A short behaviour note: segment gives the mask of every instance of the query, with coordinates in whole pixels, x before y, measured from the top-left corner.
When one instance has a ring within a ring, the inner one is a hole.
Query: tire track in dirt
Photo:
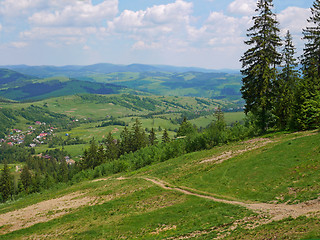
[[[196,193],[198,191],[194,189],[192,190],[186,190],[182,188],[176,187],[169,187],[169,184],[163,181],[154,179],[147,177],[141,177],[144,179],[155,184],[164,189],[169,190],[177,191],[184,194],[189,195],[196,196],[202,198],[211,200],[217,202],[241,206],[251,210],[260,214],[267,214],[271,216],[270,221],[278,221],[288,217],[296,218],[300,216],[307,215],[310,213],[320,212],[320,198],[297,204],[292,205],[284,204],[257,203],[247,203],[239,201],[227,200],[214,197],[213,196]]]
[[[198,237],[207,234],[211,232],[215,232],[219,235],[216,239],[223,239],[240,226],[249,229],[253,229],[259,226],[270,223],[273,221],[279,221],[289,217],[296,218],[300,216],[305,216],[320,215],[320,198],[302,203],[293,205],[281,204],[257,203],[245,203],[245,202],[222,199],[208,195],[196,193],[198,190],[187,188],[191,190],[186,190],[182,188],[178,187],[170,187],[169,184],[161,180],[155,179],[148,177],[141,177],[141,178],[154,184],[162,188],[167,190],[176,191],[184,194],[198,197],[211,200],[217,202],[241,206],[258,213],[258,216],[248,217],[236,221],[229,226],[214,227],[208,231],[197,231],[184,236],[169,238],[167,239],[186,239]],[[124,178],[118,178],[123,180]]]

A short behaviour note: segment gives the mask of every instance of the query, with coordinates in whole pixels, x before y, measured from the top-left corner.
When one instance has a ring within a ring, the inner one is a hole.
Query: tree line
[[[250,114],[255,118],[255,122],[263,133],[270,128],[304,130],[319,127],[320,121],[320,1],[316,0],[311,8],[311,17],[307,20],[310,25],[302,30],[303,35],[303,39],[306,43],[299,61],[295,58],[296,51],[290,31],[288,30],[283,41],[281,40],[279,25],[276,15],[272,12],[273,6],[273,0],[258,0],[256,12],[259,14],[253,17],[253,26],[248,29],[247,37],[250,39],[244,42],[249,48],[243,55],[240,60],[242,63],[243,84],[241,91],[246,103],[245,108],[246,114]],[[300,69],[297,67],[301,65]]]

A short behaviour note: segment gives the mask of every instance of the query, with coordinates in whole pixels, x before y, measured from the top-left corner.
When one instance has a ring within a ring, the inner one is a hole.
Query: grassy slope
[[[84,239],[162,239],[170,237],[187,236],[193,233],[196,239],[213,239],[233,222],[246,216],[255,216],[252,212],[241,207],[218,203],[193,196],[184,195],[178,192],[163,189],[136,177],[145,176],[163,179],[173,185],[189,187],[226,198],[253,201],[269,202],[274,200],[283,201],[305,201],[317,198],[320,190],[319,178],[320,154],[319,144],[320,134],[305,136],[310,133],[299,133],[286,135],[273,136],[273,142],[265,146],[239,155],[216,165],[211,163],[199,164],[201,160],[216,156],[226,151],[243,149],[251,143],[238,143],[209,150],[190,154],[142,169],[128,174],[129,179],[120,181],[116,179],[119,175],[100,182],[84,182],[70,187],[44,194],[27,197],[23,200],[10,204],[0,205],[0,213],[27,206],[43,200],[73,192],[82,191],[88,191],[87,195],[103,197],[115,195],[114,199],[99,205],[83,207],[77,210],[71,210],[69,214],[46,223],[40,223],[24,230],[20,230],[0,237],[0,239],[18,239],[22,237],[33,238],[65,239],[69,238]],[[319,216],[315,215],[307,218],[287,219],[267,224],[251,230],[240,227],[233,231],[228,238],[233,239],[264,239],[269,238],[290,239],[315,238],[320,236],[320,229]]]

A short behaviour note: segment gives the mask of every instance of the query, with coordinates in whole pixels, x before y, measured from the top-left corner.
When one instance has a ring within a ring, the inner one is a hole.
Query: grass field
[[[10,218],[9,211],[23,209],[29,212],[28,207],[37,209],[35,214],[42,217],[42,221],[32,224],[32,216],[25,216],[15,220],[16,227],[24,221],[31,223],[30,227],[1,235],[0,239],[136,239],[213,239],[219,236],[222,239],[316,239],[320,237],[320,205],[318,201],[311,202],[305,206],[314,205],[318,210],[306,215],[302,214],[292,217],[290,211],[274,221],[270,220],[274,214],[279,217],[279,212],[260,213],[250,209],[251,203],[259,204],[265,202],[269,203],[263,206],[282,208],[299,208],[299,202],[306,202],[319,197],[320,186],[319,181],[320,151],[319,146],[320,134],[316,132],[301,132],[303,133],[269,135],[268,138],[261,138],[214,148],[210,150],[193,153],[161,163],[149,166],[136,171],[114,175],[99,181],[86,181],[67,187],[61,186],[57,189],[40,194],[28,196],[18,201],[0,205],[0,222]],[[227,203],[211,200],[210,196],[233,200]],[[3,234],[15,226],[4,224],[0,229]],[[167,182],[162,186],[146,180],[148,178]],[[42,206],[53,204],[50,210]],[[70,205],[71,198],[74,206]]]
[[[320,134],[316,134],[311,136],[287,139],[286,137],[273,139],[266,145],[254,151],[245,152],[246,149],[256,143],[233,144],[212,149],[212,150],[193,153],[164,163],[155,168],[144,170],[141,174],[147,174],[154,177],[162,179],[174,185],[186,186],[231,199],[236,199],[265,202],[275,201],[284,202],[304,201],[318,197],[320,190],[319,174],[320,158]],[[233,158],[227,159],[220,164],[215,164],[216,161],[201,162],[208,156],[216,154],[231,154],[235,153]],[[244,150],[244,154],[236,155],[236,153]]]

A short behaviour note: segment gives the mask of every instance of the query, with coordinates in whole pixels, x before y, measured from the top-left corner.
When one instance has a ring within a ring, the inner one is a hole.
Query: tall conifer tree
[[[12,195],[13,191],[13,178],[11,174],[8,166],[6,162],[4,165],[4,168],[0,176],[0,194],[2,195],[2,199],[4,202],[9,199]]]
[[[257,117],[260,127],[264,131],[268,127],[269,119],[272,107],[273,92],[272,92],[274,81],[276,81],[277,73],[276,67],[281,63],[281,55],[278,51],[278,49],[281,45],[281,40],[279,36],[279,29],[275,14],[272,12],[273,4],[273,0],[258,0],[256,12],[260,13],[253,17],[254,25],[248,29],[248,33],[247,35],[250,39],[244,43],[250,47],[246,52],[245,52],[240,61],[242,62],[243,85],[241,89],[242,95],[246,102],[245,109],[246,113],[251,112]]]
[[[304,51],[302,58],[303,72],[303,78],[299,85],[297,97],[297,101],[296,105],[297,107],[295,117],[296,115],[296,122],[298,128],[305,129],[317,127],[320,125],[320,0],[315,0],[311,9],[311,17],[307,20],[310,25],[303,30],[304,40],[306,40]]]
[[[277,125],[280,129],[284,129],[289,124],[292,119],[293,115],[293,108],[295,101],[295,93],[299,76],[298,70],[296,69],[298,65],[297,61],[294,56],[296,52],[293,44],[293,40],[289,30],[287,32],[284,41],[284,47],[282,53],[282,67],[281,72],[278,77],[278,81],[274,82],[274,109],[273,113],[277,118]]]
[[[312,25],[305,28],[307,29],[303,29],[303,39],[307,41],[305,45],[304,52],[302,57],[302,61],[304,73],[305,76],[313,81],[312,85],[316,85],[319,91],[320,68],[320,0],[315,0],[311,8],[311,12],[312,16],[306,21]]]

